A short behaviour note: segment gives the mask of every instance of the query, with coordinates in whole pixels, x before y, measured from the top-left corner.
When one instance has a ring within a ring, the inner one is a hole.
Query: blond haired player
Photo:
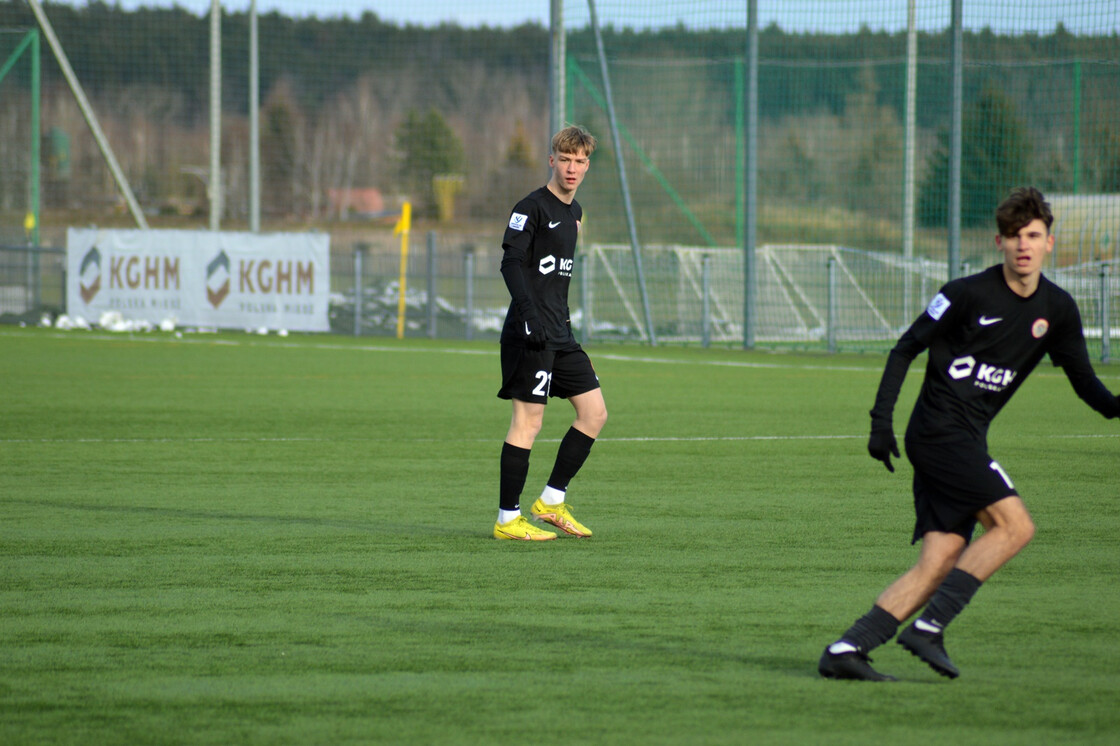
[[[575,410],[575,420],[561,441],[547,486],[529,509],[533,517],[578,537],[591,537],[592,531],[574,518],[565,495],[570,481],[581,468],[608,417],[599,382],[588,356],[573,336],[567,299],[583,212],[574,195],[588,171],[597,140],[584,128],[570,125],[553,135],[549,164],[552,172],[548,183],[526,196],[514,206],[504,233],[501,272],[511,297],[500,341],[503,382],[498,397],[512,401],[512,417],[502,450],[500,464],[499,513],[492,533],[496,539],[535,540],[556,539],[557,533],[534,526],[521,512],[520,498],[527,476],[531,449],[542,424],[548,398],[567,398]]]

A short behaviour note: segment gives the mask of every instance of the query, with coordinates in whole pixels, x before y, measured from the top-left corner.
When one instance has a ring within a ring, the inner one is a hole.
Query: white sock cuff
[[[540,497],[542,502],[548,505],[557,505],[565,501],[566,492],[546,485]]]
[[[516,519],[517,518],[522,515],[520,510],[514,511],[499,510],[497,521],[500,524],[504,524]]]

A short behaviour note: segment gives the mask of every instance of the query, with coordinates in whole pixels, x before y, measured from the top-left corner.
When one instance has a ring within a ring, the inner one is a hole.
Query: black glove
[[[547,335],[539,318],[535,316],[523,317],[522,324],[522,332],[525,345],[527,349],[540,351],[545,349],[547,342]]]
[[[901,457],[893,430],[890,426],[879,426],[873,426],[868,443],[868,452],[874,458],[883,462],[888,470],[893,473],[894,469],[890,459],[892,453],[897,458]]]

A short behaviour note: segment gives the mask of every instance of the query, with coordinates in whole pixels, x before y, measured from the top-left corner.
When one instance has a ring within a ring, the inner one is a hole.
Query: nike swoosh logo
[[[829,646],[828,651],[834,655],[840,655],[857,652],[857,648],[849,643],[839,641]]]
[[[531,336],[531,330],[527,322],[524,322],[525,332],[526,337]]]
[[[942,628],[919,619],[914,622],[915,628],[928,633],[937,634],[942,632]]]
[[[554,222],[549,222],[548,226],[551,230],[552,229],[560,225],[562,221],[558,221]]]
[[[1003,320],[1002,317],[990,318],[983,315],[979,318],[978,323],[982,326],[987,326],[998,323]]]

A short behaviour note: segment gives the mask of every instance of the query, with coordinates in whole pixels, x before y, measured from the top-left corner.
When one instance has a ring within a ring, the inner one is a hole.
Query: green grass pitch
[[[902,681],[885,685],[822,680],[815,671],[821,649],[869,607],[880,590],[913,562],[908,463],[892,475],[865,454],[867,417],[884,359],[880,356],[783,355],[675,348],[591,347],[612,416],[568,498],[596,536],[532,544],[493,541],[499,446],[509,421],[508,404],[497,399],[498,362],[495,344],[309,337],[110,335],[0,329],[0,742],[7,744],[457,744],[1116,743],[1120,729],[1120,427],[1081,405],[1060,372],[1043,364],[992,427],[991,450],[1016,482],[1039,526],[1035,541],[985,586],[949,631],[947,645],[963,676],[943,680],[892,642],[874,653],[875,665]],[[572,410],[554,400],[532,459],[528,499],[542,486]],[[922,376],[914,365],[895,419],[900,433]],[[1111,390],[1120,390],[1120,368],[1097,366]]]

